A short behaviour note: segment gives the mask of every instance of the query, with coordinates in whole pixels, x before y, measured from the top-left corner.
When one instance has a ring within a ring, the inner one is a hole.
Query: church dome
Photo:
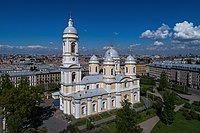
[[[90,58],[91,61],[95,61],[99,59],[94,55]]]
[[[112,57],[110,56],[112,55],[106,55],[105,59],[103,60],[106,62],[113,62],[114,61]]]
[[[111,48],[108,49],[105,54],[105,58],[108,56],[110,56],[114,58],[119,58],[119,55],[117,51],[111,47]]]
[[[77,31],[75,27],[73,27],[73,21],[71,15],[70,18],[68,22],[68,27],[66,27],[63,33],[66,34],[77,34]]]
[[[132,57],[134,56],[129,55],[126,59],[125,63],[134,63],[135,64],[136,63],[134,58]]]
[[[130,55],[125,59],[129,61],[134,61],[134,60],[133,56]]]

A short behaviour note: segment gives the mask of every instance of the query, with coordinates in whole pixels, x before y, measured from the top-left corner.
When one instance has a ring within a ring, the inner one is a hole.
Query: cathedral
[[[117,52],[114,48],[110,47],[105,54],[103,64],[103,73],[99,73],[100,69],[100,64],[98,59],[94,54],[90,59],[89,64],[89,75],[81,77],[81,65],[79,64],[78,43],[79,38],[78,33],[76,29],[73,25],[73,21],[71,15],[68,22],[68,27],[66,27],[63,33],[62,40],[63,38],[63,56],[61,68],[61,87],[60,91],[58,95],[60,100],[60,110],[62,110],[64,114],[72,115],[76,118],[82,118],[88,116],[115,109],[121,108],[122,101],[127,100],[132,104],[140,102],[140,83],[138,78],[136,78],[136,63],[133,57],[130,54],[126,59],[123,73],[120,69],[120,58]]]

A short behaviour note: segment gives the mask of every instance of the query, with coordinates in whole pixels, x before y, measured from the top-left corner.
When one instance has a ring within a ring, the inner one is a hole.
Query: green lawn
[[[188,103],[188,101],[179,97],[180,96],[176,96],[175,104],[178,105],[180,105],[184,103]]]
[[[158,122],[154,128],[153,127],[152,133],[200,133],[200,121],[194,120],[186,120],[184,116],[179,112],[177,112],[175,118],[174,123],[169,126],[167,126],[160,121]]]
[[[97,115],[96,115],[88,117],[88,119],[89,119],[93,122],[106,118],[111,117],[109,116],[113,116],[107,112],[105,112]],[[86,124],[86,118],[83,118],[79,120],[75,123],[75,126],[81,126]]]
[[[87,133],[115,133],[116,131],[116,124],[115,122],[111,122],[109,123],[105,123],[98,126],[91,130],[87,131]],[[140,123],[156,115],[156,110],[152,108],[151,108],[147,110],[139,113],[138,116],[139,116],[138,118],[138,122],[136,123]]]

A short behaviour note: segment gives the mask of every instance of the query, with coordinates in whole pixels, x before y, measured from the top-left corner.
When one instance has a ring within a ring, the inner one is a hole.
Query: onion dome
[[[66,27],[63,33],[66,34],[77,34],[77,31],[75,27],[73,27],[73,21],[71,15],[68,22],[68,27]]]
[[[134,60],[133,56],[129,55],[126,59],[125,63],[131,63],[136,64],[135,59]]]
[[[118,52],[114,49],[112,48],[114,47],[112,47],[108,49],[105,54],[105,58],[109,55],[114,58],[119,58],[119,56]]]
[[[94,55],[90,58],[91,61],[95,61],[99,59]]]

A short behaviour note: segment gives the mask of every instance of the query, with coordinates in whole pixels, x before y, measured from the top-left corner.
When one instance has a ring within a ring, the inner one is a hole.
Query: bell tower
[[[79,56],[78,51],[78,34],[76,29],[73,25],[73,21],[71,15],[68,22],[68,26],[65,29],[63,33],[62,39],[63,41],[63,56],[61,68],[61,89],[64,84],[75,84],[80,82],[81,80],[81,65],[80,67],[78,56]]]

